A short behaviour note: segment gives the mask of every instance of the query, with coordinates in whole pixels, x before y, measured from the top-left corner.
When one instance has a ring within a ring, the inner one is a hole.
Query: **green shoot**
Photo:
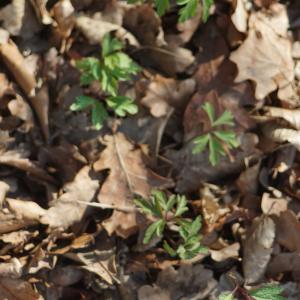
[[[202,107],[206,113],[210,122],[211,128],[212,128],[211,132],[205,134],[197,137],[193,140],[195,145],[193,151],[194,154],[203,152],[207,147],[209,150],[209,161],[213,166],[217,165],[220,159],[220,156],[226,156],[226,150],[230,150],[239,146],[235,133],[231,130],[224,130],[217,128],[220,126],[226,126],[230,127],[234,126],[233,116],[230,111],[225,110],[220,117],[216,119],[215,114],[214,107],[210,103],[205,102]]]
[[[165,250],[170,256],[174,257],[178,256],[182,259],[190,259],[200,253],[206,253],[207,249],[201,244],[201,239],[202,237],[199,233],[202,226],[200,215],[193,222],[181,216],[188,210],[187,201],[184,196],[176,195],[172,195],[168,198],[162,191],[153,191],[149,201],[141,198],[135,200],[135,203],[143,213],[151,216],[155,220],[147,229],[145,233],[143,243],[148,244],[155,236],[162,237],[166,227],[173,231],[175,227],[179,239],[174,248],[165,240],[163,242],[163,246]]]
[[[88,57],[76,62],[76,66],[81,72],[80,83],[83,87],[89,85],[96,80],[100,85],[103,92],[104,103],[102,103],[98,100],[87,96],[81,96],[77,97],[75,102],[71,105],[70,109],[74,111],[80,111],[89,108],[92,112],[92,123],[96,129],[101,129],[108,116],[107,108],[111,108],[117,116],[124,117],[128,114],[137,114],[137,107],[132,99],[128,97],[118,95],[119,86],[119,82],[130,80],[132,76],[138,73],[140,69],[136,63],[126,54],[122,51],[123,45],[118,39],[112,38],[108,35],[105,35],[102,44],[102,49],[101,58]]]
[[[179,22],[183,22],[195,16],[196,15],[199,3],[199,0],[176,0],[177,5],[180,7],[179,12]],[[154,0],[157,12],[159,16],[163,16],[167,11],[170,7],[170,0]],[[202,19],[205,23],[207,21],[209,14],[210,7],[212,6],[213,2],[213,0],[201,0],[202,6]],[[145,1],[141,0],[127,0],[128,3],[131,4],[143,3]]]

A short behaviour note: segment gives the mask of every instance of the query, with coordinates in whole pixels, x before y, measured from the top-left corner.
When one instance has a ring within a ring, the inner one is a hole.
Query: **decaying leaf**
[[[300,224],[295,214],[294,214],[291,210],[281,211],[280,215],[273,218],[276,225],[276,241],[280,244],[286,248],[291,251],[296,251],[294,252],[300,253]]]
[[[245,1],[241,0],[237,0],[236,3],[236,7],[234,12],[232,16],[231,17],[233,23],[238,31],[245,33],[246,33],[247,29],[248,17],[248,13],[245,7]]]
[[[264,214],[275,215],[280,215],[280,213],[286,211],[288,207],[288,201],[285,199],[272,198],[268,193],[264,193],[262,199],[261,204],[261,208]]]
[[[60,227],[66,229],[76,223],[82,220],[86,210],[86,205],[81,202],[89,203],[95,198],[95,194],[99,187],[99,182],[90,175],[91,170],[88,166],[84,166],[78,173],[75,178],[73,182],[67,183],[64,187],[64,193],[58,198],[41,218],[41,222],[55,228],[56,227]]]
[[[231,54],[230,59],[237,64],[239,71],[236,81],[239,82],[250,79],[256,82],[256,90],[255,94],[257,99],[262,99],[270,93],[278,88],[278,97],[284,101],[288,101],[291,95],[286,92],[289,87],[294,77],[294,63],[291,54],[291,43],[287,34],[288,24],[288,18],[285,5],[277,4],[272,5],[272,15],[267,18],[262,10],[251,14],[249,20],[249,30],[247,38],[239,48]]]
[[[149,85],[148,89],[145,96],[141,101],[141,103],[148,107],[150,111],[153,116],[158,118],[167,115],[169,110],[173,107],[183,110],[186,105],[195,89],[195,83],[194,79],[189,79],[182,81],[177,81],[173,79],[165,78],[159,75],[157,75],[154,79]]]
[[[239,255],[240,245],[239,243],[235,243],[233,244],[228,246],[220,250],[210,250],[211,256],[213,260],[218,261],[218,262],[223,261],[229,258],[237,258]]]
[[[172,181],[168,179],[159,176],[146,167],[143,159],[143,155],[142,151],[129,142],[123,134],[118,133],[111,136],[106,136],[104,140],[107,148],[101,154],[100,158],[94,165],[95,171],[101,171],[106,169],[110,169],[109,176],[102,186],[98,197],[98,201],[103,204],[107,204],[120,209],[114,211],[111,217],[104,221],[103,225],[110,235],[115,232],[120,236],[125,238],[136,231],[139,223],[137,212],[123,212],[119,210],[129,208],[134,209],[135,207],[133,201],[136,194],[145,198],[149,197],[152,189],[166,187],[172,185]]]
[[[248,284],[254,283],[261,279],[265,272],[268,263],[271,257],[273,243],[275,238],[275,223],[269,216],[263,216],[257,220],[253,224],[253,225],[249,231],[247,238],[244,244],[243,263],[243,268],[245,279]]]
[[[2,298],[2,299],[9,300],[36,300],[40,299],[40,296],[36,293],[28,282],[19,279],[1,278],[0,279],[0,294]]]

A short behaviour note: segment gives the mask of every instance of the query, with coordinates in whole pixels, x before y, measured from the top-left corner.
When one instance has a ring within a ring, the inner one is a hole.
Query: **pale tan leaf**
[[[210,250],[211,255],[212,259],[218,262],[224,261],[225,260],[229,258],[237,258],[239,255],[240,245],[239,243],[235,243],[233,244],[228,246],[220,250]]]
[[[237,0],[236,3],[236,7],[234,12],[231,17],[231,19],[237,30],[240,32],[246,33],[247,29],[248,21],[248,13],[245,6],[245,1],[243,0]]]
[[[87,165],[79,171],[74,180],[74,181],[69,183],[64,186],[65,193],[60,196],[55,202],[52,207],[48,209],[46,213],[41,217],[41,223],[49,225],[51,227],[61,227],[65,229],[82,220],[86,210],[86,205],[78,203],[77,201],[88,203],[92,201],[99,186],[98,180],[92,178],[90,174],[90,169]]]
[[[280,213],[286,211],[288,206],[288,201],[285,199],[271,198],[269,194],[264,192],[261,203],[261,208],[264,214],[267,214],[272,215],[272,214],[276,215],[280,215]]]
[[[239,82],[250,79],[256,83],[256,92],[255,94],[258,99],[262,99],[274,90],[279,89],[278,95],[280,99],[286,101],[290,99],[285,99],[286,93],[290,91],[289,87],[294,77],[294,63],[291,54],[291,43],[287,35],[288,21],[286,7],[280,4],[274,4],[272,7],[272,14],[267,17],[263,11],[259,11],[251,14],[249,21],[249,30],[247,38],[239,48],[231,54],[230,59],[237,64],[239,72],[236,81]]]
[[[94,19],[89,17],[83,16],[79,16],[76,20],[76,26],[83,34],[88,40],[92,44],[100,44],[105,34],[114,31],[117,37],[124,41],[128,40],[131,45],[135,46],[139,46],[139,43],[133,35],[120,26],[100,19]]]
[[[243,263],[243,267],[244,275],[245,279],[248,284],[254,283],[261,279],[265,272],[268,263],[271,257],[273,243],[275,238],[275,225],[273,221],[269,216],[263,216],[254,222],[247,236],[247,238],[244,244]]]
[[[142,104],[149,108],[152,115],[158,118],[167,115],[171,107],[178,108],[184,108],[191,96],[195,89],[196,84],[194,79],[188,79],[181,81],[177,81],[173,79],[165,78],[159,75],[158,74],[150,84],[147,91],[145,96],[141,101]]]
[[[21,276],[22,272],[22,265],[18,259],[14,257],[14,258],[11,259],[11,261],[4,263],[0,263],[0,277],[18,278]],[[0,289],[1,291],[1,287]]]
[[[149,197],[152,189],[166,187],[172,185],[172,181],[168,179],[159,176],[147,168],[143,160],[143,155],[142,151],[129,142],[123,134],[119,133],[112,136],[106,136],[104,140],[107,147],[101,154],[100,158],[94,165],[95,171],[101,171],[107,169],[111,169],[108,177],[102,186],[98,198],[100,203],[122,208],[135,208],[133,201],[135,195],[139,195],[145,198]],[[138,216],[136,212],[126,212],[114,210],[113,214],[109,219],[105,220],[103,224],[105,228],[110,235],[115,232],[120,236],[125,238],[137,231],[139,222],[137,219]]]

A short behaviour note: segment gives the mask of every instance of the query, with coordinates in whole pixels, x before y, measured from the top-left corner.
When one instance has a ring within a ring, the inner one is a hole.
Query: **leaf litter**
[[[231,299],[298,299],[300,294],[299,175],[300,124],[299,119],[299,66],[300,62],[299,39],[300,10],[297,1],[248,0],[228,1],[191,0],[181,1],[53,0],[13,1],[0,3],[0,295],[0,299],[118,299],[122,300]],[[123,74],[110,74],[100,63],[97,70],[92,68],[94,79],[101,74],[101,84],[80,85],[80,73],[76,67],[76,62],[87,57],[100,58],[104,50],[108,34],[120,41],[110,51],[116,55],[110,62],[114,67],[120,48],[141,68],[130,79]],[[106,120],[99,131],[89,123],[91,110],[70,111],[78,96],[90,97],[97,105],[106,100],[104,83],[117,89],[119,99],[133,99],[135,108],[129,116],[119,102],[107,105]],[[178,192],[187,199],[183,219],[174,220],[173,213],[165,207],[163,216],[144,214],[137,208],[135,200],[141,197],[146,202],[155,190],[162,190],[170,200]],[[215,167],[210,162],[212,148],[204,148],[198,153],[193,153],[195,139],[212,134],[211,106],[215,117],[230,115],[230,124],[223,122],[217,132],[230,132],[236,139],[235,147],[229,147],[222,141]],[[185,237],[186,247],[190,245],[182,223],[201,219],[202,226],[199,235],[206,251],[186,260],[170,255],[173,246],[180,251],[179,239]],[[142,243],[146,229],[159,219],[167,224],[163,238],[158,235],[146,245]],[[169,245],[169,254],[162,241]],[[123,81],[114,82],[122,75]]]

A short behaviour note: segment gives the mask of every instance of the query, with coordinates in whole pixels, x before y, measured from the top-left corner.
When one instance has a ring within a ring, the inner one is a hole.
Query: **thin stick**
[[[84,201],[76,200],[77,203],[83,204],[87,206],[95,207],[105,209],[113,209],[124,212],[128,213],[132,213],[137,211],[138,210],[134,207],[125,207],[117,206],[106,204],[101,203],[89,202]]]

